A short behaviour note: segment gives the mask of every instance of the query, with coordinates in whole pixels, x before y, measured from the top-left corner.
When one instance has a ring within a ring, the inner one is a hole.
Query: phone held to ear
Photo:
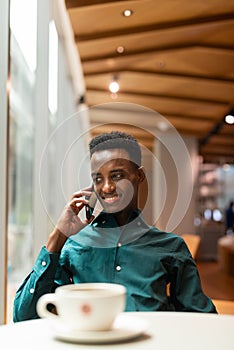
[[[92,193],[90,197],[84,197],[89,200],[89,201],[88,205],[85,206],[86,214],[87,221],[88,219],[89,221],[92,215],[97,201],[97,197],[95,192],[93,191],[93,187],[92,189]]]

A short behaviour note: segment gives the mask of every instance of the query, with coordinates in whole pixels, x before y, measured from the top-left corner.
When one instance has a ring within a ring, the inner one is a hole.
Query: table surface
[[[195,350],[207,349],[218,350],[234,350],[234,316],[228,315],[203,314],[195,313],[163,312],[139,312],[137,313],[127,313],[134,317],[146,319],[149,323],[149,327],[146,333],[135,339],[124,342],[111,344],[97,345],[77,344],[61,341],[55,338],[47,320],[43,319],[22,322],[0,326],[0,345],[4,344],[8,349],[41,350],[45,350],[98,349],[132,349],[136,350],[140,349],[145,350],[174,350],[178,349]]]

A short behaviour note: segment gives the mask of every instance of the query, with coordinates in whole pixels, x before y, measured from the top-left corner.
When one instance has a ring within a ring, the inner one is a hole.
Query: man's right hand
[[[87,196],[89,197],[91,194],[90,188],[86,188],[73,194],[70,200],[64,208],[59,218],[55,228],[49,237],[46,247],[48,251],[53,252],[60,252],[67,238],[77,233],[92,221],[93,217],[88,220],[87,219],[83,220],[78,216],[80,212],[88,202],[84,197]]]

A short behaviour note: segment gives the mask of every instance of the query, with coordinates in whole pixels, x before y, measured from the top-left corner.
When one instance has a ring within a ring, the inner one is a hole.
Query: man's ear
[[[142,166],[138,168],[138,175],[139,183],[143,182],[145,178],[145,170],[143,166]]]

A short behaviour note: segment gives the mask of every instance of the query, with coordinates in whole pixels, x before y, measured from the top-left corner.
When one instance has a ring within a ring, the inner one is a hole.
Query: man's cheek
[[[134,187],[130,180],[126,179],[123,179],[117,182],[116,191],[122,200],[123,204],[125,207],[132,201],[134,194]]]

